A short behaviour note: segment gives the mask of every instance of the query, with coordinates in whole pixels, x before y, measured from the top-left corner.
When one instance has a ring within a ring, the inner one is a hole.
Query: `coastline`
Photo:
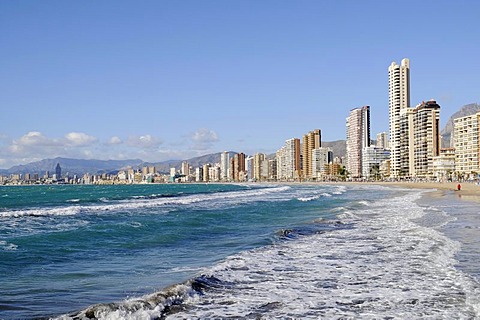
[[[429,192],[430,196],[435,197],[443,197],[449,195],[456,196],[458,199],[471,201],[480,202],[480,186],[473,183],[461,183],[461,190],[457,190],[458,182],[377,182],[379,183],[373,182],[373,184],[385,186],[413,189],[430,189],[435,191]]]

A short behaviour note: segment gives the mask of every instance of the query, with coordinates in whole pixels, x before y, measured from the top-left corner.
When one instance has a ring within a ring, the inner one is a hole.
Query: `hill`
[[[96,174],[117,172],[123,169],[132,168],[136,169],[145,166],[155,166],[158,173],[168,174],[172,168],[180,169],[182,161],[187,161],[192,167],[198,167],[204,164],[209,163],[213,164],[221,162],[220,161],[222,151],[217,153],[209,154],[184,160],[171,160],[160,162],[145,162],[140,159],[118,160],[73,159],[69,158],[63,158],[59,157],[51,159],[47,159],[22,165],[18,165],[5,170],[0,170],[0,174],[4,175],[15,174],[37,173],[42,176],[48,170],[52,175],[55,171],[55,168],[58,162],[62,169],[62,174],[68,173],[71,175],[76,175],[80,176],[86,173]],[[339,140],[330,142],[322,142],[323,146],[332,148],[334,155],[342,157],[346,154],[346,140]],[[229,156],[232,157],[238,152],[229,151]],[[271,158],[276,155],[274,153],[268,157]]]
[[[148,162],[141,164],[144,165],[151,166],[155,166],[157,172],[168,174],[170,170],[170,168],[175,167],[177,170],[180,169],[182,161],[187,161],[190,166],[197,167],[207,163],[212,163],[212,164],[221,162],[220,161],[222,151],[217,153],[209,154],[188,159],[184,160],[170,160],[161,162],[153,163]],[[229,151],[229,156],[232,157],[238,152]]]
[[[330,147],[332,150],[334,157],[338,156],[339,157],[345,157],[346,155],[346,140],[336,140],[338,141],[327,142],[323,142],[322,140],[322,147]]]
[[[3,171],[7,174],[14,174],[37,173],[42,175],[47,171],[54,174],[57,163],[59,163],[62,169],[62,174],[68,173],[72,175],[74,174],[81,175],[85,173],[102,173],[116,171],[123,168],[134,167],[138,167],[143,161],[139,159],[123,160],[97,160],[75,159],[58,157],[53,159],[46,159],[24,165],[13,166],[9,169]]]

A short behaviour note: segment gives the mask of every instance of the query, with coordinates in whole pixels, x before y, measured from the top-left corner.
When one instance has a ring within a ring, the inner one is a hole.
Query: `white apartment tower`
[[[387,149],[389,149],[388,135],[387,132],[380,132],[382,133],[378,133],[376,137],[376,146],[380,148]]]
[[[346,120],[347,132],[347,139],[346,143],[347,159],[346,167],[351,177],[358,178],[362,176],[362,156],[363,148],[370,146],[370,106],[364,106],[364,107],[351,110],[349,116]]]
[[[229,153],[226,151],[225,151],[221,154],[220,169],[220,180],[223,181],[227,181],[229,176],[229,163],[230,165]]]
[[[455,171],[466,178],[473,173],[478,173],[480,170],[479,156],[480,152],[480,113],[476,113],[476,114],[455,119],[454,122],[454,130],[453,139],[456,157],[455,162]]]
[[[401,153],[400,148],[401,132],[400,123],[402,110],[404,110],[410,107],[410,66],[409,59],[406,58],[401,61],[401,65],[397,65],[396,62],[392,62],[388,69],[389,79],[389,124],[391,159],[391,176],[396,177],[401,176]]]
[[[276,153],[277,165],[277,179],[282,180],[293,180],[299,178],[300,166],[300,140],[297,138],[293,138],[285,141],[285,145]]]

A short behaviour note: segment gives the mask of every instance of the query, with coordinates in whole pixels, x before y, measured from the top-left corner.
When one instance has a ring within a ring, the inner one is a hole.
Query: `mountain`
[[[211,163],[212,164],[220,162],[222,151],[217,153],[209,154],[192,158],[185,160],[170,160],[161,162],[153,163],[143,163],[143,165],[150,166],[155,166],[157,172],[168,174],[170,172],[170,168],[175,167],[177,170],[181,168],[181,164],[183,161],[187,161],[189,165],[195,168],[207,163]],[[234,156],[238,152],[228,151],[230,158]]]
[[[46,159],[24,165],[20,165],[12,167],[8,170],[4,170],[6,174],[21,173],[21,174],[30,173],[37,173],[42,175],[48,170],[51,174],[55,172],[55,168],[58,162],[62,169],[62,174],[68,173],[72,175],[74,174],[81,175],[85,173],[102,173],[114,171],[124,168],[133,167],[137,167],[143,163],[143,161],[139,159],[123,160],[96,160],[74,159],[57,157],[53,159]]]
[[[475,113],[480,112],[480,104],[476,103],[471,103],[460,108],[460,110],[455,113],[450,117],[441,133],[442,139],[442,148],[446,148],[451,146],[451,140],[452,136],[451,135],[453,131],[454,121],[455,119],[475,114]]]
[[[322,140],[322,147],[330,147],[332,150],[334,158],[335,157],[345,157],[346,155],[346,140],[336,140],[338,141],[327,142],[323,142]]]
[[[0,175],[17,174],[23,174],[27,173],[43,175],[48,170],[52,175],[55,171],[55,168],[58,162],[62,169],[62,174],[68,173],[71,175],[75,174],[80,176],[86,173],[94,174],[109,173],[116,172],[123,169],[132,168],[136,169],[145,166],[155,166],[157,172],[167,174],[170,172],[170,168],[180,169],[182,161],[187,161],[191,166],[195,168],[207,163],[219,163],[222,152],[209,154],[192,158],[185,160],[171,160],[160,162],[145,162],[140,159],[118,160],[113,160],[75,159],[58,157],[53,159],[47,159],[22,165],[13,166],[9,169],[0,170]],[[346,152],[346,140],[339,140],[330,142],[322,142],[322,146],[329,147],[333,150],[334,156],[345,156]],[[228,151],[230,159],[238,152]],[[272,158],[276,155],[273,154],[268,157]]]

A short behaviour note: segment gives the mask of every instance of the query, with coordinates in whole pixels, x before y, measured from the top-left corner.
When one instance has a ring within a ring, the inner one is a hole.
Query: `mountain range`
[[[104,173],[114,173],[120,170],[130,168],[140,168],[144,166],[155,166],[158,172],[163,173],[168,173],[171,167],[180,168],[182,161],[186,161],[195,168],[206,163],[215,163],[220,161],[220,152],[182,160],[170,160],[156,163],[146,162],[140,159],[118,160],[71,159],[58,157],[53,159],[47,159],[23,165],[14,166],[8,169],[0,169],[0,174],[4,175],[13,174],[38,173],[42,175],[47,171],[54,173],[56,164],[60,163],[63,173],[82,175],[85,173],[99,174]],[[449,147],[453,125],[454,119],[474,114],[480,111],[480,104],[476,103],[472,103],[462,107],[450,117],[441,133],[442,137],[442,147]],[[322,142],[322,146],[332,148],[334,155],[342,157],[346,155],[346,140],[338,140],[330,142]],[[237,152],[229,151],[230,158]],[[267,156],[270,158],[274,157],[274,154]]]

